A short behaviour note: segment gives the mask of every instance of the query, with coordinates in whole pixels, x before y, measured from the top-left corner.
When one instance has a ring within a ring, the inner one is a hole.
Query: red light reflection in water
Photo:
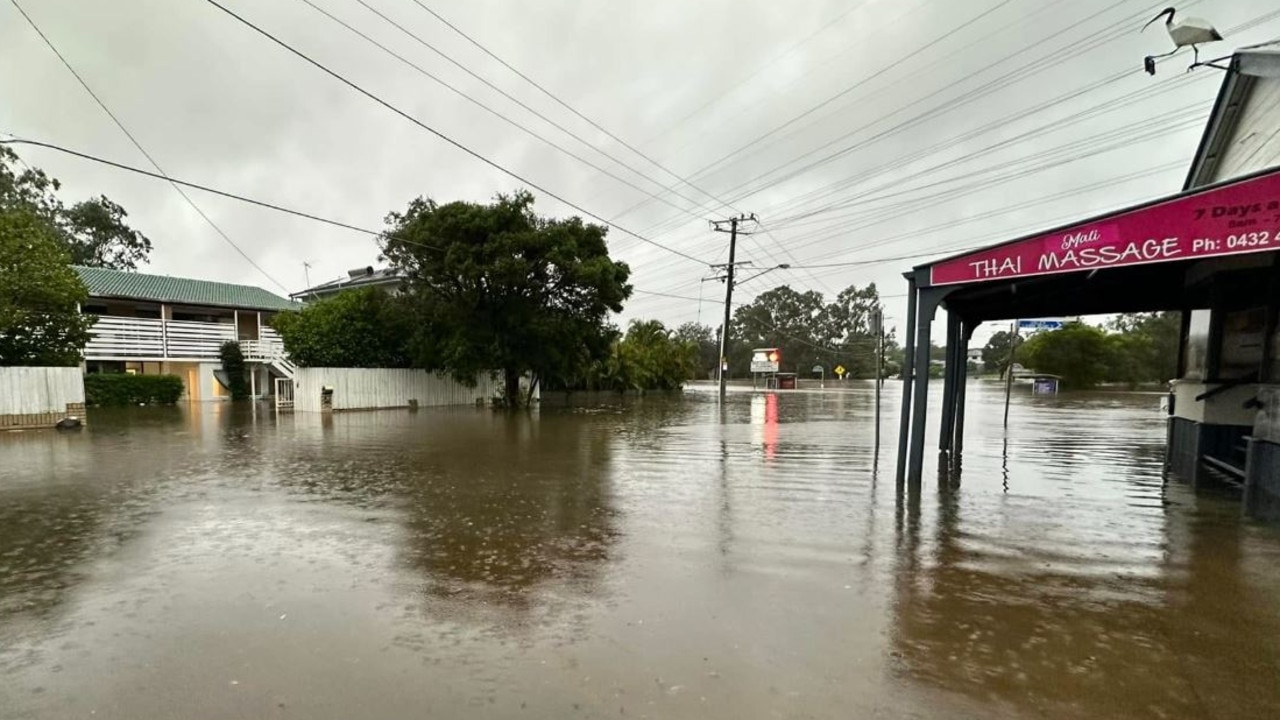
[[[776,456],[777,446],[778,424],[778,396],[772,392],[765,395],[765,407],[763,431],[763,442],[766,459],[772,459]]]

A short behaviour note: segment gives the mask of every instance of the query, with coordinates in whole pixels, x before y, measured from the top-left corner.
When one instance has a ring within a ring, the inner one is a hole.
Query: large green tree
[[[619,312],[631,292],[628,265],[610,259],[605,239],[607,228],[582,222],[581,218],[556,219],[536,216],[532,194],[522,191],[510,196],[499,194],[491,204],[456,202],[441,205],[425,197],[414,200],[403,213],[391,213],[384,239],[384,257],[406,274],[406,299],[418,319],[409,347],[415,364],[448,372],[461,382],[473,382],[479,373],[497,370],[503,373],[506,400],[511,403],[519,402],[520,376],[531,374],[534,388],[542,377],[555,377],[566,383],[594,361],[607,355],[613,336],[606,323],[609,312]]]
[[[985,370],[989,372],[998,371],[1002,373],[1008,365],[1013,352],[1026,338],[1011,331],[1001,330],[993,334],[982,350],[982,359]]]
[[[405,300],[377,288],[366,287],[348,290],[310,304],[299,310],[280,313],[273,318],[272,325],[280,334],[286,350],[294,362],[303,367],[410,367],[408,341],[415,327]]]
[[[822,329],[827,310],[821,293],[814,291],[799,292],[785,285],[760,293],[751,303],[734,310],[730,336],[736,340],[734,350],[730,357],[730,366],[738,375],[748,371],[752,349],[768,347],[780,349],[780,369],[785,372],[808,373],[815,363],[825,363],[830,353],[823,351],[826,334]]]
[[[873,318],[880,301],[875,284],[864,287],[849,286],[828,304],[817,291],[799,292],[785,285],[766,291],[735,311],[730,332],[730,366],[733,374],[742,375],[748,371],[751,353],[754,348],[776,347],[781,349],[781,370],[808,375],[816,364],[823,366],[829,376],[836,365],[841,365],[855,377],[874,377],[876,340]],[[886,332],[886,359],[898,351],[891,333]],[[893,372],[890,368],[898,363],[886,363],[886,374]]]
[[[1133,385],[1145,383],[1164,383],[1176,377],[1181,328],[1181,314],[1176,312],[1121,314],[1110,322],[1112,348],[1111,369],[1108,379]]]
[[[718,333],[715,328],[695,322],[688,322],[681,325],[675,332],[675,337],[683,342],[692,344],[698,349],[697,366],[696,376],[704,378],[714,376],[720,354]]]
[[[73,366],[81,360],[83,347],[88,341],[93,318],[80,314],[78,305],[87,297],[86,288],[75,271],[69,266],[67,253],[49,224],[28,207],[0,205],[0,365]]]
[[[850,286],[841,292],[828,306],[817,333],[823,340],[823,344],[842,349],[841,358],[825,358],[829,363],[840,362],[854,377],[873,377],[875,373],[876,334],[875,329],[875,314],[880,305],[877,287],[873,283],[864,287]]]
[[[66,206],[57,194],[61,186],[58,180],[50,177],[38,168],[23,166],[18,156],[8,146],[0,145],[0,208],[22,208],[43,224],[52,237],[66,251],[70,264],[125,270],[135,270],[147,261],[152,248],[150,240],[127,224],[126,210],[103,195]]]
[[[1105,330],[1095,326],[1079,322],[1071,322],[1059,329],[1037,333],[1024,342],[1017,352],[1020,363],[1037,371],[1060,376],[1064,385],[1071,389],[1088,389],[1108,379],[1110,353],[1112,345]]]

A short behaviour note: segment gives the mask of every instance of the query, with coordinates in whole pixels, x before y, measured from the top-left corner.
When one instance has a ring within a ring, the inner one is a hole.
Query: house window
[[[124,373],[125,369],[125,363],[121,361],[86,361],[86,374]]]

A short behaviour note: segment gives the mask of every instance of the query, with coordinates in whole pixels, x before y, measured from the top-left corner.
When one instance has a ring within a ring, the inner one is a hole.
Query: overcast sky
[[[727,237],[709,232],[706,220],[754,211],[763,225],[739,246],[738,258],[762,267],[793,264],[739,287],[742,302],[780,282],[830,295],[851,284],[878,283],[895,325],[904,315],[902,272],[928,257],[875,261],[967,249],[1179,190],[1222,74],[1208,68],[1186,74],[1190,53],[1166,60],[1154,78],[1141,73],[1142,57],[1172,47],[1162,25],[1139,30],[1165,3],[1105,0],[651,0],[501,2],[485,0],[219,0],[229,8],[448,137],[583,209],[704,262],[724,262]],[[479,201],[526,186],[334,80],[202,0],[17,0],[168,174],[373,229],[415,196]],[[60,178],[68,200],[102,193],[121,203],[155,247],[148,271],[253,284],[283,293],[305,288],[304,260],[314,284],[376,262],[377,248],[369,237],[193,191],[192,197],[271,278],[264,277],[212,230],[169,185],[42,149],[17,147],[22,158]],[[51,142],[141,167],[148,163],[85,92],[10,3],[0,0],[0,132]],[[636,290],[706,299],[702,302],[636,292],[623,316],[717,324],[722,284],[700,282],[708,268],[616,229],[610,232],[611,251],[631,264]],[[1178,5],[1213,22],[1228,39],[1205,48],[1207,58],[1280,36],[1280,13],[1272,0],[1199,0]],[[589,124],[451,30],[424,8],[429,8],[600,127]],[[316,10],[333,15],[459,91],[453,92]],[[543,215],[581,214],[575,209],[537,192]],[[573,134],[548,124],[511,97]]]

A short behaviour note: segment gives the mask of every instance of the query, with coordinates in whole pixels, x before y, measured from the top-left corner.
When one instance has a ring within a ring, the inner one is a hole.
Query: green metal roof
[[[107,269],[76,266],[76,270],[85,284],[91,297],[129,299],[187,305],[199,305],[260,310],[277,310],[296,309],[301,306],[259,287]]]

